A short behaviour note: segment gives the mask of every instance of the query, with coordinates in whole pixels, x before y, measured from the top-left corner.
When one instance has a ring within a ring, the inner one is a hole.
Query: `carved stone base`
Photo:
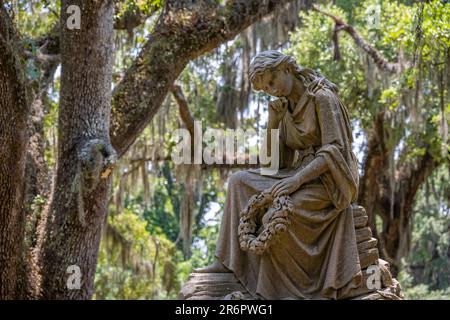
[[[343,297],[347,299],[370,300],[392,300],[403,299],[403,294],[400,285],[396,279],[392,278],[387,261],[379,259],[377,245],[377,240],[372,237],[371,229],[367,226],[368,218],[364,208],[357,205],[353,205],[353,214],[357,245],[360,263],[364,279],[361,287],[354,289]],[[180,300],[243,300],[252,299],[250,293],[242,286],[233,273],[192,273],[189,278],[188,281],[182,289],[179,296]],[[373,288],[374,282],[369,278],[375,272],[379,272],[381,282],[378,290]]]
[[[249,292],[243,287],[233,273],[192,273],[189,278],[188,282],[182,288],[179,295],[179,300],[251,300],[253,299]],[[355,289],[350,292],[346,299],[362,300],[396,300],[403,299],[402,290],[397,280],[391,277],[387,263],[380,259],[378,262],[381,272],[381,287],[379,290],[375,289],[367,289],[367,278],[373,273],[367,273],[366,270],[363,270],[364,279],[363,284],[360,288]]]
[[[183,287],[179,295],[179,300],[223,300],[228,295],[239,292],[241,293],[232,295],[240,298],[246,300],[252,299],[252,297],[240,283],[233,273],[192,273],[189,278],[188,282]]]

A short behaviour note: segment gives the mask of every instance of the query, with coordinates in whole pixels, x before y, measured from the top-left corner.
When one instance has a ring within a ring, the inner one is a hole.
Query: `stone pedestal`
[[[353,215],[355,227],[357,244],[361,267],[364,278],[362,286],[351,291],[345,298],[349,299],[372,300],[389,300],[402,299],[403,296],[400,285],[396,279],[392,278],[387,261],[379,259],[379,253],[377,247],[377,240],[372,237],[371,229],[367,225],[368,221],[368,217],[363,207],[355,205],[353,208]],[[180,293],[179,298],[183,300],[241,300],[252,299],[251,296],[234,275],[233,273],[192,273]],[[380,284],[379,289],[374,288],[373,277],[369,279],[376,271],[380,276]]]

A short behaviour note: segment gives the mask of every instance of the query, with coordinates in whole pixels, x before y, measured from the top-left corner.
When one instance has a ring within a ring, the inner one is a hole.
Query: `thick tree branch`
[[[194,146],[195,132],[195,120],[190,111],[188,103],[182,89],[179,85],[174,85],[171,87],[171,91],[177,103],[181,120],[186,127],[190,134],[192,143],[191,148],[195,147]],[[254,168],[258,168],[260,165],[259,161],[254,164],[250,164],[250,156],[240,156],[234,155],[232,162],[232,164],[227,164],[227,159],[225,155],[224,156],[221,164],[202,164],[202,169],[220,168],[231,169],[238,168],[245,169]],[[153,157],[133,159],[130,161],[132,164],[137,162],[148,161],[171,161],[170,155],[166,156],[159,156]]]
[[[58,54],[48,54],[44,53],[40,50],[38,50],[36,54],[34,54],[31,52],[27,50],[25,50],[25,55],[29,58],[35,59],[37,61],[41,63],[59,63],[60,61],[60,55]]]
[[[58,24],[53,25],[45,35],[35,39],[30,39],[32,43],[36,44],[39,48],[35,54],[28,50],[24,50],[26,58],[34,59],[41,63],[51,63],[60,62],[60,37],[59,22]],[[135,28],[141,25],[152,15],[156,13],[159,8],[155,7],[145,14],[137,8],[128,10],[121,15],[115,17],[114,22],[114,30],[125,30],[129,33],[132,33]],[[120,10],[121,3],[117,2],[115,11]],[[55,16],[59,17],[59,13],[54,12]]]
[[[113,26],[115,30],[126,30],[130,34],[132,33],[133,29],[144,23],[146,19],[153,15],[160,9],[160,5],[154,4],[149,2],[150,6],[147,10],[143,11],[135,4],[133,5],[127,4],[126,8],[124,9],[125,2],[121,1],[117,1],[115,4],[115,17]]]
[[[394,201],[394,216],[391,218],[401,218],[408,221],[411,217],[414,200],[418,191],[421,186],[431,174],[436,167],[440,165],[440,162],[431,154],[429,145],[427,146],[423,155],[419,156],[413,161],[404,161],[400,163],[395,173],[396,181],[396,188],[392,199],[389,194],[385,193],[382,194],[380,200],[380,205],[384,208],[384,215],[389,217],[389,210],[386,209],[390,207],[392,201]],[[406,149],[404,153],[409,152]]]

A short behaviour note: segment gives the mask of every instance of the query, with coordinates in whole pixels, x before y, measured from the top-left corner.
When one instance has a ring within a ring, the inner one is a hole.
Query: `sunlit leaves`
[[[382,91],[380,98],[380,103],[381,103],[387,106],[390,110],[394,109],[398,106],[398,102],[397,97],[398,93],[397,88],[395,88],[391,87],[387,89]]]
[[[109,217],[108,222],[112,228],[118,232],[127,245],[121,247],[113,244],[114,239],[109,239],[106,233],[101,246],[96,278],[96,293],[95,298],[100,299],[147,299],[176,298],[180,285],[179,273],[176,265],[177,259],[177,252],[173,243],[162,234],[157,235],[151,234],[148,230],[148,223],[142,218],[141,213],[126,209],[119,214]]]
[[[60,1],[24,1],[20,0],[18,1],[14,1],[13,10],[15,13],[15,20],[19,29],[21,34],[29,38],[37,38],[47,33],[59,21]]]

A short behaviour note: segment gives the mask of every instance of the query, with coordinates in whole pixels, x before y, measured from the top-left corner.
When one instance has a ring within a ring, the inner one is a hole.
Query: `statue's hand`
[[[282,97],[283,98],[273,100],[269,102],[269,121],[272,121],[276,123],[279,123],[284,116],[288,108],[288,101],[286,98]]]
[[[276,183],[269,189],[268,190],[272,195],[274,197],[285,195],[288,195],[298,190],[302,184],[301,181],[297,175],[294,175],[294,176],[286,178],[281,180]]]

